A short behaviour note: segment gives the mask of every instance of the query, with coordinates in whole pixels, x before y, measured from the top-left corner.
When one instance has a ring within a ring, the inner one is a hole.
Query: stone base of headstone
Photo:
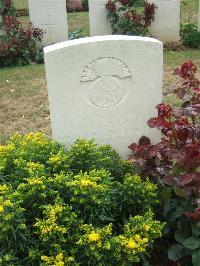
[[[165,43],[170,42],[178,42],[180,39],[180,9],[181,1],[179,0],[149,0],[148,2],[154,3],[157,7],[155,11],[155,16],[154,20],[149,28],[150,33],[156,38]]]
[[[43,46],[45,46],[68,40],[68,34],[67,17],[66,4],[66,0],[28,0],[29,6],[30,21],[35,25],[33,26],[43,29],[45,32],[44,37],[42,43]]]
[[[106,2],[107,4],[108,0],[89,0],[89,13],[90,31],[90,36],[94,36],[111,35],[112,33],[112,31],[110,23],[107,17]]]

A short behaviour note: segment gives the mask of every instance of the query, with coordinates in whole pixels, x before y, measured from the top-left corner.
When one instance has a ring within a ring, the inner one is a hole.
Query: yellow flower
[[[0,213],[4,211],[4,208],[1,204],[0,207]]]
[[[57,155],[53,155],[49,158],[48,162],[51,164],[56,164],[60,162],[61,158]]]
[[[92,182],[89,180],[84,179],[80,181],[80,185],[81,187],[85,187],[90,186]]]
[[[43,183],[43,181],[38,179],[32,179],[28,180],[28,183],[31,185],[42,185]]]
[[[143,243],[148,243],[148,239],[147,238],[143,238]]]
[[[57,255],[56,258],[57,261],[62,261],[63,259],[64,258],[62,253],[61,253]]]
[[[149,183],[146,184],[146,189],[149,190],[154,190],[158,187],[157,186],[149,182]]]
[[[0,185],[0,194],[4,194],[5,192],[9,190],[9,187],[6,185]]]
[[[133,238],[129,239],[128,244],[125,246],[129,249],[134,249],[137,245],[133,239],[131,239]]]
[[[11,144],[4,146],[0,146],[0,154],[3,155],[8,153],[9,152],[13,151],[15,148],[16,147],[12,144]]]
[[[44,226],[41,228],[41,234],[44,235],[49,233],[50,229],[50,227]]]
[[[135,236],[134,238],[136,242],[141,242],[141,237],[139,235],[135,235]]]
[[[64,262],[57,262],[56,261],[55,266],[64,266],[65,265]]]
[[[97,233],[93,232],[89,234],[88,237],[89,242],[96,242],[100,240],[100,235]]]
[[[150,226],[145,224],[144,223],[143,229],[144,227],[144,230],[148,232],[150,228]]]
[[[5,206],[13,206],[13,205],[10,200],[6,200],[4,203]]]
[[[56,261],[55,266],[64,266],[65,265],[63,261],[64,258],[62,253],[58,254],[56,257]]]

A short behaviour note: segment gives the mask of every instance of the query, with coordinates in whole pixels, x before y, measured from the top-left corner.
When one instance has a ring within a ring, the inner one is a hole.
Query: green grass
[[[180,65],[183,61],[187,60],[191,60],[195,61],[200,68],[200,51],[198,50],[189,50],[187,51],[180,51],[176,52],[172,51],[168,51],[164,53],[164,59],[165,65],[170,66],[175,66]]]
[[[80,12],[78,13],[68,13],[68,23],[69,31],[72,32],[76,30],[77,28],[81,28],[83,30],[82,34],[84,35],[82,36],[89,36],[89,23],[88,12]]]
[[[189,22],[189,21],[197,23],[198,19],[198,12],[199,0],[182,0],[181,9],[181,18],[182,22]]]
[[[17,10],[22,9],[28,9],[28,1],[26,0],[13,0],[15,6]]]
[[[30,66],[18,67],[6,68],[0,69],[0,116],[1,120],[0,127],[0,132],[3,132],[0,136],[0,140],[4,140],[7,136],[17,131],[22,133],[26,132],[35,131],[43,131],[48,134],[50,134],[50,127],[48,105],[46,83],[45,76],[44,65],[32,65]]]

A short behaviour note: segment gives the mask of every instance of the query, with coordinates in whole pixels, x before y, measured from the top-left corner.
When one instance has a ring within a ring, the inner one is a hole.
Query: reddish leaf
[[[183,175],[182,175],[180,179],[180,183],[182,187],[183,186],[187,185],[191,183],[199,184],[200,186],[200,173],[187,173]]]

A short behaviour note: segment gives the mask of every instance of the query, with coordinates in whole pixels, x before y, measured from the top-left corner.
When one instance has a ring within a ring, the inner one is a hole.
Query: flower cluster
[[[109,0],[106,5],[106,8],[108,12],[108,17],[111,23],[112,29],[113,29],[113,33],[117,33],[119,32],[124,34],[133,35],[146,35],[148,32],[148,27],[154,19],[155,10],[156,6],[154,4],[146,2],[145,0],[143,4],[142,4],[137,1],[127,0]],[[143,8],[143,12],[141,12],[141,8]]]

